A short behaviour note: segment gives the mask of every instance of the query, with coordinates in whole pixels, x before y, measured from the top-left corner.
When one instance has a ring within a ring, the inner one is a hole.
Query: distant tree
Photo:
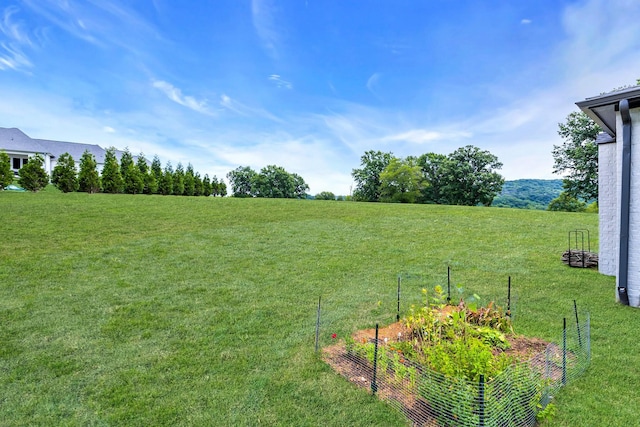
[[[380,201],[385,202],[416,203],[420,197],[424,179],[423,179],[420,166],[417,165],[417,159],[410,157],[406,159],[400,159],[393,157],[387,166],[380,175]]]
[[[78,177],[79,191],[90,193],[92,194],[100,191],[100,177],[97,170],[97,163],[94,155],[87,150],[86,149],[80,160],[80,168]]]
[[[7,153],[3,149],[0,153],[0,190],[2,190],[8,186],[12,184],[14,178],[14,174],[11,167],[10,159]]]
[[[223,179],[220,179],[217,184],[217,195],[224,197],[227,195],[227,185],[224,181]]]
[[[196,172],[194,176],[194,196],[199,196],[203,195],[203,181],[198,172]]]
[[[444,171],[444,166],[447,160],[447,155],[432,153],[427,153],[422,155],[418,158],[417,162],[420,167],[424,181],[421,191],[422,193],[421,202],[425,203],[446,204],[447,199],[443,189],[445,182]]]
[[[19,184],[28,191],[36,192],[44,188],[49,182],[49,176],[44,167],[44,157],[40,154],[35,154],[34,156],[30,157],[27,163],[19,171]]]
[[[565,123],[559,123],[559,129],[558,134],[565,140],[561,146],[554,145],[552,153],[555,162],[553,172],[557,174],[565,174],[563,181],[564,190],[570,195],[577,199],[592,200],[598,200],[598,150],[595,140],[598,134],[603,130],[583,112],[572,112],[567,117]]]
[[[163,195],[171,195],[173,192],[173,178],[174,172],[170,161],[168,161],[165,166],[164,171],[158,186],[158,192]]]
[[[158,185],[154,172],[150,169],[145,156],[143,153],[140,153],[137,159],[136,166],[142,179],[143,185],[143,194],[156,194]]]
[[[77,191],[79,187],[75,163],[73,157],[68,153],[63,153],[59,158],[57,163],[52,172],[52,182],[58,189],[64,193]]]
[[[308,184],[304,180],[302,177],[295,173],[291,174],[294,182],[294,198],[302,199],[306,199],[309,188]]]
[[[587,207],[586,203],[576,198],[567,191],[563,191],[559,196],[551,201],[547,209],[547,210],[552,211],[579,212],[584,212]]]
[[[380,151],[375,151],[371,150],[366,152],[361,158],[361,169],[352,169],[352,175],[356,183],[356,187],[353,193],[353,199],[357,201],[368,201],[372,202],[379,201],[381,193],[381,186],[380,175],[388,165],[393,157],[393,153],[384,153]]]
[[[121,193],[123,189],[123,180],[115,153],[116,151],[114,147],[111,147],[106,150],[105,157],[105,161],[101,176],[102,185],[104,193]]]
[[[253,197],[254,195],[252,185],[256,178],[257,173],[254,170],[247,166],[240,166],[227,174],[227,178],[230,184],[233,197]],[[218,187],[216,194],[220,194],[220,191]]]
[[[495,196],[499,194],[504,183],[504,178],[494,170],[503,167],[496,156],[487,151],[471,145],[467,145],[456,150],[448,156],[443,168],[444,185],[443,191],[446,195],[448,204],[474,206],[480,204],[490,206]]]
[[[144,180],[139,168],[135,163],[132,155],[128,148],[126,148],[121,157],[120,170],[122,175],[124,192],[128,194],[141,194],[144,190]]]
[[[159,188],[160,182],[163,176],[163,172],[160,159],[157,155],[155,155],[152,162],[151,167],[151,172],[154,176],[155,177],[155,181],[158,187],[158,189],[155,193],[159,192]]]
[[[189,196],[193,196],[195,192],[195,175],[193,167],[189,162],[185,171],[184,180],[184,195]]]
[[[316,194],[315,197],[316,200],[336,200],[335,194],[331,192],[327,191],[323,191],[323,192]]]
[[[209,178],[208,174],[205,174],[202,180],[202,194],[205,196],[210,196],[213,192],[210,178]]]
[[[295,184],[293,178],[285,169],[279,166],[269,165],[261,169],[260,173],[254,176],[254,180],[252,182],[252,191],[257,197],[274,198],[294,198]]]
[[[183,166],[180,161],[176,167],[173,177],[173,195],[184,195],[185,186],[184,185],[184,180],[185,174]]]
[[[214,175],[211,179],[212,195],[214,196],[218,196],[219,194],[219,188],[220,184],[216,175]]]

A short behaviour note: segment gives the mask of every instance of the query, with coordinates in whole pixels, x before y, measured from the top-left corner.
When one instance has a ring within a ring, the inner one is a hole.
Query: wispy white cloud
[[[21,70],[32,67],[32,63],[24,52],[24,48],[34,46],[28,32],[24,27],[22,23],[15,20],[15,16],[20,10],[14,6],[9,6],[4,9],[2,17],[0,21],[0,70]]]
[[[74,37],[100,47],[106,47],[112,45],[141,55],[145,53],[144,49],[140,47],[144,40],[149,39],[157,40],[161,39],[159,33],[151,24],[132,9],[114,2],[105,2],[70,0],[21,0],[27,7],[57,28],[61,29]]]
[[[267,78],[271,81],[275,82],[276,86],[279,88],[292,89],[293,87],[292,83],[283,79],[280,75],[276,74],[272,74]]]
[[[276,23],[277,15],[276,17],[277,8],[274,0],[252,0],[252,19],[255,30],[265,49],[270,56],[276,60],[279,56],[279,52],[281,41],[281,32]]]
[[[532,20],[525,18],[520,21],[522,25],[527,25],[532,23]]]
[[[408,131],[388,136],[382,138],[383,141],[402,141],[420,145],[436,141],[457,141],[463,139],[467,139],[472,137],[472,133],[467,131],[460,131],[444,132],[422,129],[413,129]]]
[[[640,27],[637,23],[640,18],[640,2],[629,0],[592,0],[567,6],[563,14],[563,27],[567,35],[566,41],[559,47],[566,66],[577,73],[574,78],[604,70],[610,71],[614,67],[623,66],[632,70],[637,75],[638,65],[640,58],[637,53],[640,48]],[[606,91],[621,84],[611,81]]]
[[[180,89],[167,82],[160,80],[153,80],[152,83],[153,87],[161,91],[171,100],[176,103],[199,113],[211,116],[215,116],[215,113],[208,108],[206,100],[198,100],[191,96],[184,95]]]
[[[247,117],[255,117],[264,118],[276,122],[282,122],[282,119],[265,110],[261,108],[256,108],[248,106],[232,98],[225,94],[220,95],[220,104],[222,107],[239,115]]]
[[[33,66],[31,62],[25,54],[20,49],[15,47],[11,44],[5,43],[0,43],[0,70],[19,70]]]
[[[22,45],[32,46],[32,42],[27,31],[24,28],[23,23],[14,21],[14,15],[18,13],[19,9],[13,5],[5,8],[3,15],[3,18],[0,22],[0,32],[4,34],[4,36],[13,41]]]
[[[379,99],[379,96],[375,89],[381,77],[380,73],[376,72],[369,77],[366,84],[367,89],[375,96]]]

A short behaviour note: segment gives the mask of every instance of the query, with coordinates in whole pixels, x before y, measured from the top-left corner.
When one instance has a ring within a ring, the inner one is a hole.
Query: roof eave
[[[576,105],[593,120],[608,134],[612,137],[616,137],[616,129],[615,112],[620,100],[625,99],[631,101],[635,99],[640,99],[640,86],[633,87],[585,99],[584,101],[576,102]]]

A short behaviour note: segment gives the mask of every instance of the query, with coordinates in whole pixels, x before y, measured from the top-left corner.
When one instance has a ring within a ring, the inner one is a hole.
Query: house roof
[[[34,141],[41,144],[45,147],[47,147],[47,152],[54,156],[57,159],[61,155],[65,153],[69,153],[75,161],[79,161],[85,151],[88,151],[95,156],[96,162],[100,164],[104,163],[105,150],[95,144],[89,144],[70,142],[48,140],[34,139]]]
[[[579,108],[599,125],[606,133],[612,137],[616,137],[616,113],[619,102],[623,99],[627,99],[631,108],[640,107],[640,86],[634,86],[626,88],[586,99],[575,103]]]
[[[39,139],[33,139],[17,128],[4,128],[0,127],[0,150],[27,153],[37,153],[48,154],[57,160],[63,153],[69,153],[76,162],[80,160],[85,151],[88,151],[94,155],[95,159],[98,164],[104,164],[106,150],[95,144],[90,144],[60,141]],[[115,150],[115,155],[119,162],[124,152],[119,150]],[[138,156],[132,156],[134,161],[137,162]],[[151,162],[147,161],[148,165]]]
[[[39,142],[29,137],[20,130],[16,128],[0,128],[0,149],[7,151],[13,151],[37,153],[49,153],[49,150]]]

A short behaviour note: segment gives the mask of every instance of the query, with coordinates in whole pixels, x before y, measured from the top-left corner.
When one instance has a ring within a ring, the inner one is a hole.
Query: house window
[[[12,160],[12,169],[16,171],[17,171],[28,163],[28,158],[13,157]]]

